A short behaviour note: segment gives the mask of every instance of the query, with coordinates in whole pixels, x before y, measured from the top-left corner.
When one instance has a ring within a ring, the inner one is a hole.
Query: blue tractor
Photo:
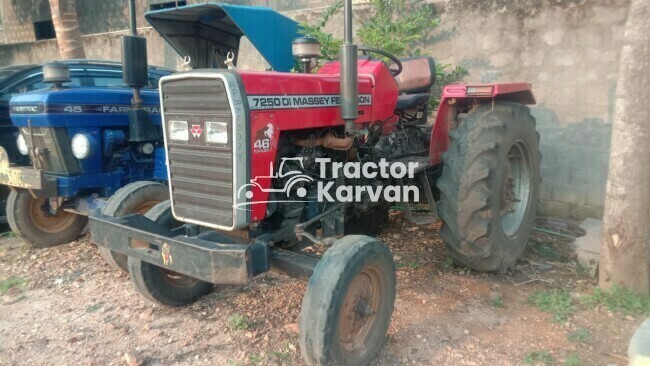
[[[7,203],[7,219],[12,230],[35,247],[47,247],[68,242],[77,238],[86,225],[89,211],[103,208],[107,198],[117,193],[129,194],[119,189],[132,182],[144,181],[141,186],[152,192],[146,202],[131,203],[131,207],[116,207],[117,213],[143,212],[168,197],[167,188],[161,183],[166,180],[165,154],[160,129],[159,97],[157,90],[138,90],[139,105],[134,104],[132,91],[124,87],[101,88],[97,87],[62,87],[70,78],[68,66],[60,63],[43,65],[44,81],[53,84],[52,88],[16,95],[10,102],[11,119],[20,132],[17,141],[19,153],[30,158],[31,166],[15,166],[4,149],[0,150],[0,182],[11,188]]]

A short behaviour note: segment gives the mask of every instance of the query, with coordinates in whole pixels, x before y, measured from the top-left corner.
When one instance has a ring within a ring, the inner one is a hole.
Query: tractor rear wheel
[[[169,270],[132,257],[128,257],[128,269],[132,283],[136,289],[146,298],[159,304],[174,307],[181,307],[192,303],[211,291],[213,284],[184,275]],[[145,216],[156,223],[170,228],[174,228],[182,225],[172,217],[170,201],[164,201],[147,212]]]
[[[367,365],[376,357],[384,343],[394,306],[396,278],[392,255],[387,246],[377,239],[359,235],[349,235],[335,242],[318,263],[309,281],[301,309],[299,338],[303,359],[309,365]]]
[[[515,265],[516,261],[523,253],[533,226],[537,206],[540,181],[540,169],[539,134],[535,129],[536,122],[527,106],[511,102],[499,102],[480,106],[466,116],[455,130],[451,132],[449,149],[443,156],[444,165],[442,174],[438,181],[441,198],[438,210],[444,224],[440,232],[442,239],[446,242],[449,254],[456,262],[478,271],[493,271],[504,272]]]
[[[118,217],[136,213],[144,214],[161,202],[169,199],[169,191],[167,187],[161,183],[149,181],[142,181],[129,184],[119,189],[108,201],[102,212],[103,214]],[[128,272],[126,255],[112,251],[99,245],[99,252],[101,257],[113,268],[124,272]]]
[[[34,198],[27,190],[12,190],[7,199],[7,220],[12,231],[21,237],[35,248],[45,248],[67,243],[77,239],[85,227],[88,221],[88,217],[70,212],[59,210],[54,214],[50,214],[47,206],[46,197]]]

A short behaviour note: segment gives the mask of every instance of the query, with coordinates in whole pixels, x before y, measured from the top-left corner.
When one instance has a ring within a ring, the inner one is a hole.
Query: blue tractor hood
[[[152,5],[152,9],[159,9],[147,12],[144,17],[176,51],[183,58],[189,56],[191,68],[226,68],[224,63],[228,52],[234,52],[236,65],[241,37],[245,36],[271,66],[274,70],[288,72],[294,65],[291,44],[294,38],[299,37],[297,22],[269,8],[254,6],[242,6],[212,3],[206,3],[177,7],[172,3]]]
[[[45,89],[16,95],[10,101],[11,120],[17,127],[27,127],[30,122],[33,127],[74,127],[85,128],[128,127],[128,111],[131,106],[132,90],[127,88],[74,87],[67,89]],[[148,111],[155,124],[160,125],[159,95],[157,90],[142,90],[143,108]]]

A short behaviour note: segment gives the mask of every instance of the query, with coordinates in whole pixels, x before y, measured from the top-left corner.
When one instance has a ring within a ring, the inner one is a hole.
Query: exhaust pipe
[[[344,43],[341,47],[340,52],[340,66],[341,70],[340,75],[341,111],[342,118],[345,122],[345,131],[346,135],[352,135],[355,130],[354,123],[358,116],[358,81],[357,58],[357,46],[353,42],[353,30],[352,21],[353,17],[352,0],[345,0],[344,9],[344,35],[345,33]]]

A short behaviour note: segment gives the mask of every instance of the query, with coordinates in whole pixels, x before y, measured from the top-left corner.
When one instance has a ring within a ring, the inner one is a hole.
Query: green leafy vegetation
[[[581,302],[588,306],[604,305],[611,311],[616,312],[620,312],[631,315],[639,315],[650,316],[650,296],[646,295],[641,295],[628,288],[615,285],[608,291],[598,288],[594,289],[594,294],[582,297]]]
[[[245,315],[239,314],[235,314],[230,317],[229,316],[228,322],[231,328],[235,329],[236,330],[245,330],[249,328],[250,326],[249,319]]]
[[[548,291],[537,291],[528,298],[528,303],[535,306],[544,312],[550,313],[553,315],[554,321],[558,322],[566,320],[567,316],[576,309],[570,294],[564,289],[555,288]]]
[[[20,287],[25,286],[26,282],[23,278],[15,276],[13,276],[1,281],[0,282],[0,293],[3,295],[12,288],[16,287]]]
[[[565,361],[565,366],[580,366],[581,363],[580,358],[578,353],[574,352],[568,355]]]
[[[448,255],[445,261],[445,268],[453,268],[454,266],[454,261],[452,257]]]
[[[97,304],[88,305],[86,308],[86,312],[89,313],[93,313],[101,309],[101,304],[97,303]]]
[[[252,366],[254,366],[261,365],[263,360],[262,359],[261,357],[257,355],[252,354],[248,356],[248,364]]]
[[[291,355],[287,352],[271,352],[270,355],[271,359],[276,363],[280,365],[291,365]]]
[[[498,308],[502,308],[505,307],[502,297],[498,296],[500,297],[497,297],[490,299],[489,303],[493,306]]]
[[[568,340],[572,342],[581,343],[590,343],[592,339],[592,337],[591,332],[587,329],[583,328],[579,328],[575,330],[575,331],[568,334]]]
[[[553,365],[553,358],[551,354],[547,351],[536,351],[538,352],[533,352],[526,355],[524,359],[524,363],[528,365]]]
[[[321,44],[321,58],[330,61],[334,60],[338,57],[341,45],[344,42],[324,30],[325,27],[333,15],[341,9],[343,8],[343,1],[339,0],[334,4],[327,8],[324,14],[322,15],[320,20],[314,25],[303,23],[300,26],[299,33],[318,39]]]
[[[371,15],[356,32],[357,42],[363,45],[384,50],[398,57],[417,56],[422,52],[419,48],[429,37],[431,33],[439,24],[439,19],[432,5],[415,0],[371,0]],[[325,31],[325,27],[330,20],[343,6],[343,1],[338,1],[324,12],[320,20],[313,25],[302,23],[300,33],[318,39],[321,44],[321,58],[325,60],[335,60],[338,56],[342,40]],[[433,91],[432,106],[436,108],[444,85],[451,84],[459,81],[468,74],[467,70],[460,66],[454,66],[447,64],[436,64],[436,85]]]

